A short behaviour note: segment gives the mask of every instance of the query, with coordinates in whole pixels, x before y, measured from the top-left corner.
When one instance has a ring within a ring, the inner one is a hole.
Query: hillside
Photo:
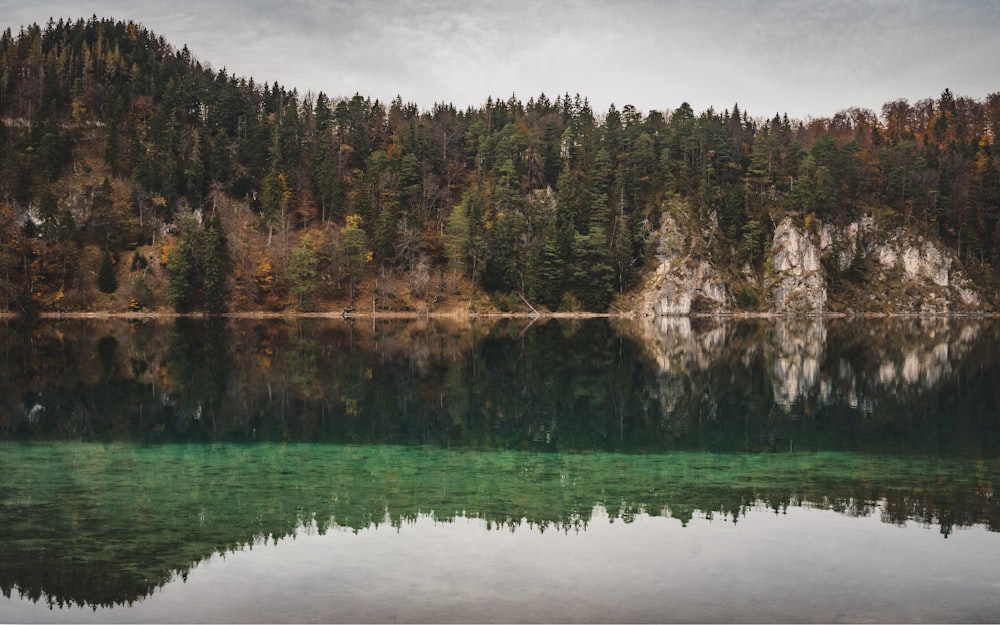
[[[426,312],[631,310],[646,314],[717,312],[991,312],[999,308],[997,270],[1000,256],[1000,92],[978,100],[943,91],[937,99],[887,102],[880,112],[852,108],[831,118],[794,120],[782,115],[754,117],[739,109],[696,112],[685,102],[673,110],[642,112],[630,106],[595,112],[581,95],[498,99],[462,111],[444,103],[424,112],[413,104],[307,94],[214,70],[139,24],[95,17],[4,32],[0,42],[0,290],[7,311],[167,311],[194,312],[371,310]]]

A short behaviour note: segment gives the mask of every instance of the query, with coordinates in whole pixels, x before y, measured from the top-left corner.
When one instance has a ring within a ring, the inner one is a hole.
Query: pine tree
[[[372,253],[367,246],[367,235],[361,227],[361,216],[354,214],[347,217],[346,224],[341,230],[340,259],[343,269],[349,280],[349,302],[353,306],[354,299],[354,290],[355,284],[364,274],[367,265],[372,259]]]
[[[200,238],[202,245],[201,264],[200,268],[203,276],[204,310],[210,313],[221,313],[227,309],[228,295],[228,277],[230,265],[228,255],[226,241],[220,217],[217,213],[203,228]]]
[[[197,275],[196,271],[197,267],[195,255],[195,239],[197,231],[197,224],[193,218],[189,216],[182,219],[180,240],[177,246],[170,250],[166,266],[166,291],[177,312],[183,313],[190,312],[196,305]]]
[[[290,287],[291,292],[297,297],[299,309],[303,309],[309,306],[318,286],[317,277],[319,266],[319,260],[311,235],[305,234],[293,250],[286,270],[286,274]]]
[[[109,247],[105,246],[104,252],[98,273],[98,287],[101,292],[110,294],[116,291],[118,287],[117,278],[115,274],[114,264]]]

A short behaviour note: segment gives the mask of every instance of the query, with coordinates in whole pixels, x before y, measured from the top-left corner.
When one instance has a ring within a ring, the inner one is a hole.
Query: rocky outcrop
[[[893,269],[901,268],[906,279],[918,283],[922,282],[933,287],[926,301],[921,308],[923,312],[950,312],[956,310],[979,310],[982,305],[982,299],[973,284],[959,271],[953,271],[954,260],[950,254],[929,241],[919,238],[914,241],[898,230],[887,242],[875,248],[874,254],[883,275],[891,274]]]
[[[827,298],[826,283],[826,273],[822,266],[818,247],[807,235],[794,226],[790,218],[786,218],[775,229],[770,261],[774,271],[773,275],[768,281],[771,308],[773,312],[787,314],[820,314],[824,312]]]
[[[869,260],[866,289],[862,297],[856,297],[848,303],[851,309],[861,312],[869,311],[922,314],[945,314],[957,312],[979,312],[989,310],[977,287],[956,266],[955,259],[947,249],[931,241],[898,228],[891,232],[881,231],[870,216],[839,230],[829,225],[822,227],[821,250],[832,257],[842,271],[852,264],[854,254]]]
[[[640,309],[643,313],[659,316],[687,315],[693,313],[704,313],[715,314],[729,312],[729,296],[722,274],[709,262],[692,258],[685,247],[683,232],[672,215],[665,215],[661,227],[656,256],[657,263],[655,272],[642,293]]]
[[[725,285],[712,266],[706,262],[689,262],[679,259],[661,259],[654,278],[656,287],[649,295],[649,309],[655,316],[687,315],[693,312],[725,312],[727,308],[727,295]]]
[[[938,286],[947,287],[949,283],[949,270],[951,263],[951,258],[929,242],[923,242],[919,250],[913,246],[907,247],[902,254],[902,263],[906,273],[911,279],[926,278]]]
[[[868,215],[844,226],[825,224],[800,226],[789,216],[776,225],[764,271],[746,265],[741,272],[712,262],[715,242],[723,239],[714,218],[699,226],[689,211],[673,209],[664,213],[659,234],[655,268],[635,300],[640,314],[657,317],[696,314],[723,315],[742,305],[758,312],[757,303],[766,303],[767,313],[786,315],[819,315],[829,313],[878,313],[932,315],[959,313],[991,312],[993,304],[961,270],[948,248],[901,228],[888,232],[879,228],[874,218]]]

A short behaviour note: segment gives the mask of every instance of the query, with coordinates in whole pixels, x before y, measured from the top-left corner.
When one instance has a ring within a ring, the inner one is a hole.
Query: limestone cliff
[[[874,313],[935,315],[957,313],[994,312],[991,294],[972,282],[948,248],[904,228],[881,229],[873,217],[865,217],[841,227],[809,220],[808,229],[788,215],[776,223],[763,270],[753,271],[747,264],[738,272],[712,261],[711,245],[722,238],[714,218],[699,232],[674,211],[664,214],[658,240],[656,262],[636,300],[636,311],[645,316],[704,314],[718,315],[733,312],[765,312],[784,315],[812,315],[834,313]],[[760,304],[754,308],[737,305],[734,295],[736,283],[742,291],[751,291],[749,300]]]
[[[690,244],[685,244],[685,230],[689,228],[689,224],[680,224],[673,214],[665,214],[662,220],[655,257],[656,261],[655,269],[645,288],[641,291],[639,309],[642,313],[657,316],[687,315],[693,312],[716,314],[727,313],[730,309],[729,295],[723,275],[711,262],[694,257]],[[716,227],[712,223],[709,234]]]
[[[833,310],[843,312],[874,312],[920,314],[938,314],[992,312],[992,306],[980,287],[974,284],[960,267],[952,252],[942,245],[902,228],[883,230],[869,216],[840,229],[826,224],[821,230],[820,247],[829,259],[829,265],[839,271],[846,271],[850,265],[861,262],[866,270],[864,278],[841,289]]]
[[[771,311],[779,313],[820,314],[824,312],[827,298],[826,273],[821,264],[819,249],[807,234],[794,226],[791,219],[785,218],[775,230],[771,250],[770,262],[773,269],[773,275],[766,281]]]

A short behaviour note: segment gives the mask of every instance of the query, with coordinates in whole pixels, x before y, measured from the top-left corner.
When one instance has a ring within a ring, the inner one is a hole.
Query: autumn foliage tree
[[[345,225],[340,231],[339,261],[343,271],[349,282],[349,302],[352,307],[354,303],[355,287],[356,282],[363,276],[368,264],[373,261],[373,252],[368,248],[367,235],[361,226],[363,221],[357,213],[347,216]]]
[[[11,215],[0,224],[7,308],[63,306],[68,293],[84,302],[88,283],[78,270],[80,259],[107,245],[112,258],[126,258],[136,248],[177,240],[166,270],[166,296],[181,310],[221,310],[233,285],[246,305],[277,307],[336,292],[337,281],[346,279],[348,300],[366,279],[450,273],[454,291],[460,274],[495,301],[528,300],[554,310],[570,306],[606,312],[615,294],[631,290],[656,249],[652,237],[667,206],[682,205],[690,212],[691,247],[719,265],[766,271],[766,245],[776,217],[787,214],[814,223],[848,223],[863,214],[877,214],[887,226],[904,225],[951,247],[960,263],[993,281],[1000,258],[1000,92],[976,101],[945,90],[935,99],[888,102],[878,113],[853,107],[828,118],[791,120],[784,114],[755,118],[738,106],[696,112],[688,103],[645,113],[629,105],[596,112],[582,95],[492,98],[462,111],[444,102],[424,111],[398,97],[389,104],[356,94],[348,98],[311,95],[214,70],[137,23],[95,18],[35,24],[0,34],[0,203]],[[209,217],[194,228],[187,215],[215,215],[222,205],[237,206],[224,223]],[[313,273],[310,245],[322,266]]]

